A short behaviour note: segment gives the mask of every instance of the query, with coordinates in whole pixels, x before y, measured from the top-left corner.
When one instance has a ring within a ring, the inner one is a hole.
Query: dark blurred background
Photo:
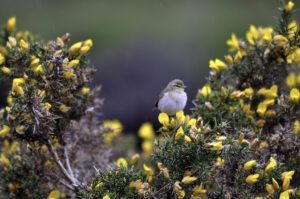
[[[204,85],[208,70],[209,59],[218,57],[222,58],[226,51],[226,41],[234,31],[239,37],[243,37],[250,24],[260,26],[275,25],[276,21],[278,1],[274,0],[251,0],[247,1],[235,0],[152,0],[105,1],[101,0],[18,0],[0,0],[0,23],[4,25],[8,17],[17,15],[17,25],[19,30],[29,30],[44,40],[50,40],[62,35],[67,32],[71,33],[72,39],[71,43],[89,38],[93,39],[94,43],[91,53],[91,63],[96,67],[97,71],[93,85],[103,85],[101,97],[105,99],[101,119],[120,119],[124,125],[126,131],[136,132],[140,124],[146,121],[150,121],[157,125],[157,112],[152,110],[158,95],[170,80],[180,77],[188,86],[187,91],[189,98],[187,113],[192,106],[192,101],[198,89]]]

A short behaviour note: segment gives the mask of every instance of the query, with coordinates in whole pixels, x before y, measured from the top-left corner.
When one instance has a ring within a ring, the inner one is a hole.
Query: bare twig
[[[57,152],[55,148],[52,144],[50,140],[48,140],[47,143],[49,147],[50,151],[53,156],[55,161],[59,168],[62,172],[66,178],[66,179],[72,184],[66,187],[70,187],[69,186],[73,187],[73,190],[78,190],[78,189],[80,185],[78,182],[78,180],[68,172],[64,165],[60,159]]]

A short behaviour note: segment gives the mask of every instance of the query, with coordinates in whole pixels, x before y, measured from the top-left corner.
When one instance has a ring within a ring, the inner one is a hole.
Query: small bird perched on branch
[[[167,113],[169,115],[174,115],[179,111],[183,110],[185,108],[187,101],[187,95],[185,91],[184,90],[186,87],[183,82],[184,81],[177,79],[175,79],[168,83],[168,84],[166,88],[162,90],[157,101],[155,105],[159,110],[159,111]]]

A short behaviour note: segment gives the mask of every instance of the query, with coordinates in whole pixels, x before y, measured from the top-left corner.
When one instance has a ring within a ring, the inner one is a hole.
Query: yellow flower
[[[35,57],[36,56],[32,56],[31,59],[30,67],[34,67],[38,65],[40,61],[40,59]]]
[[[7,75],[8,75],[12,72],[11,71],[7,66],[6,68],[5,66],[1,68],[2,72]]]
[[[170,122],[169,116],[165,113],[163,112],[161,113],[160,113],[158,117],[159,123],[166,127],[169,126]]]
[[[105,195],[102,199],[110,199],[109,195]]]
[[[259,35],[259,34],[256,27],[254,25],[250,25],[249,31],[246,33],[246,38],[248,42],[252,45],[256,44],[255,43],[255,40],[258,39]]]
[[[25,126],[21,125],[18,125],[16,128],[16,132],[21,135],[23,135],[25,132]]]
[[[187,124],[188,125],[194,127],[192,126],[196,126],[197,120],[194,118],[193,118],[189,120]]]
[[[88,46],[83,46],[80,50],[79,52],[81,56],[82,55],[83,55],[87,53],[88,51],[89,53],[90,47]]]
[[[182,124],[184,122],[185,118],[184,111],[180,111],[176,113],[176,118],[179,124]]]
[[[137,154],[134,154],[131,158],[131,164],[134,165],[139,161],[140,157],[140,155],[136,153]]]
[[[202,196],[206,194],[207,192],[207,190],[203,188],[203,183],[201,183],[201,184],[193,188],[193,196]]]
[[[289,73],[289,74],[286,79],[286,85],[290,88],[294,88],[296,85],[296,74],[293,72]]]
[[[143,164],[143,169],[147,176],[147,180],[150,182],[151,182],[154,174],[153,170],[145,164]]]
[[[7,22],[6,28],[8,32],[12,32],[15,28],[16,24],[16,17],[14,16],[12,17],[10,17]]]
[[[89,93],[90,92],[90,88],[86,87],[82,87],[80,91],[81,91],[81,93],[85,95]]]
[[[294,122],[293,129],[294,134],[299,135],[300,135],[300,124],[299,120],[297,120]]]
[[[210,68],[216,72],[223,71],[221,70],[225,70],[227,69],[227,65],[222,61],[218,59],[215,59],[215,61],[211,60],[210,59],[209,66]]]
[[[236,63],[240,61],[243,57],[242,53],[239,51],[238,51],[235,56],[234,59],[235,64]]]
[[[155,136],[154,129],[152,125],[152,124],[147,122],[147,123],[142,124],[139,130],[138,131],[138,136],[143,139],[150,140],[152,140]]]
[[[79,51],[82,45],[82,42],[78,42],[74,44],[69,48],[69,51],[74,54],[75,53]]]
[[[284,8],[286,12],[290,12],[293,8],[294,7],[294,3],[291,1],[289,1],[285,6]]]
[[[279,189],[279,185],[277,181],[273,178],[272,179],[272,184],[275,190],[278,190]]]
[[[293,191],[294,190],[290,189],[287,190],[283,192],[282,191],[279,197],[279,199],[290,199],[290,194],[294,192]]]
[[[267,109],[267,105],[265,103],[261,102],[260,104],[259,102],[256,112],[262,117],[264,115]]]
[[[210,150],[215,151],[217,151],[222,150],[223,146],[221,141],[216,142],[208,143],[207,146],[208,146]]]
[[[269,147],[269,144],[265,141],[260,142],[260,145],[258,145],[262,148],[266,148]]]
[[[298,27],[297,23],[295,22],[297,21],[292,21],[288,26],[288,38],[293,38],[295,35],[297,31]]]
[[[86,46],[92,47],[93,46],[93,42],[92,39],[89,39],[85,41],[84,44]]]
[[[247,176],[246,180],[245,180],[247,184],[253,185],[254,184],[259,181],[258,180],[258,178],[261,176],[258,174],[254,174]]]
[[[273,39],[275,44],[276,44],[281,47],[283,47],[286,43],[287,45],[288,39],[282,35],[275,35]]]
[[[197,180],[197,177],[187,176],[183,178],[181,182],[185,184],[190,184]]]
[[[67,113],[71,108],[63,104],[62,104],[59,106],[59,110],[63,113]]]
[[[44,70],[41,64],[37,66],[32,70],[36,73],[39,74],[44,74]]]
[[[182,138],[185,134],[183,129],[181,125],[180,127],[177,131],[175,135],[175,140],[178,140]]]
[[[142,145],[142,149],[144,153],[149,153],[147,154],[152,153],[153,149],[153,142],[151,140],[147,140],[143,142]]]
[[[10,131],[10,127],[6,125],[3,125],[1,130],[0,131],[0,136],[6,136]]]
[[[2,153],[0,157],[3,165],[5,168],[10,166],[11,164],[9,159]]]
[[[79,64],[79,60],[75,59],[75,60],[70,61],[65,68],[72,68]]]
[[[271,42],[272,41],[272,37],[273,29],[270,27],[268,27],[264,29],[263,32],[263,39],[268,42]]]
[[[63,73],[63,74],[66,79],[68,79],[68,80],[73,78],[76,77],[76,76],[72,70],[70,70]]]
[[[225,59],[229,64],[232,64],[233,62],[233,57],[231,55],[227,55],[226,54]]]
[[[21,50],[28,51],[29,47],[29,43],[26,41],[22,39],[20,41],[20,47],[23,49]]]
[[[245,89],[244,92],[245,96],[249,98],[251,98],[252,97],[254,92],[253,88],[250,87],[250,88]]]
[[[55,189],[51,191],[47,198],[48,199],[60,199],[61,194],[59,190]]]
[[[203,88],[201,90],[202,95],[205,97],[209,96],[211,94],[212,90],[210,86],[208,85],[207,85],[203,86]]]
[[[128,167],[128,164],[126,159],[121,157],[122,158],[118,158],[116,162],[117,166],[121,167],[122,166],[126,168]]]
[[[249,160],[251,161],[247,161],[244,165],[244,170],[249,171],[250,170],[256,165],[257,161],[255,160]]]
[[[266,166],[265,171],[265,172],[269,173],[275,169],[277,165],[277,164],[276,160],[272,157],[270,157],[269,164]]]
[[[257,94],[260,95],[261,95],[267,98],[271,98],[272,99],[277,97],[278,87],[277,85],[272,85],[270,89],[262,88],[258,90]]]
[[[289,100],[290,101],[293,103],[298,103],[300,100],[300,91],[296,88],[294,88],[290,91]]]
[[[191,138],[188,136],[184,136],[184,138],[185,142],[190,143],[192,142]]]
[[[289,189],[290,185],[290,181],[292,180],[292,176],[294,175],[295,171],[290,171],[282,173],[281,177],[283,181],[282,187],[284,191],[285,190]]]
[[[239,42],[235,34],[233,34],[235,33],[231,34],[231,38],[227,40],[226,44],[227,42],[227,45],[231,48],[228,50],[232,51],[236,51],[239,50]]]
[[[216,166],[220,166],[219,167],[224,165],[225,164],[225,160],[218,156],[216,160]]]
[[[266,190],[269,194],[273,194],[275,191],[274,187],[270,184],[266,184],[265,188]]]
[[[1,52],[0,54],[0,65],[4,63],[5,61],[5,57]]]

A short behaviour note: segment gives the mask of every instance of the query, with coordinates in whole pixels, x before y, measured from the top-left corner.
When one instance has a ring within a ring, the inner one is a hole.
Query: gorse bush
[[[108,199],[129,198],[253,198],[300,198],[300,34],[297,23],[292,17],[294,4],[290,1],[280,7],[280,16],[276,27],[256,27],[252,24],[244,38],[239,38],[233,33],[227,43],[230,49],[224,59],[214,59],[209,62],[210,72],[207,84],[197,92],[192,115],[188,115],[181,111],[173,117],[161,112],[157,118],[161,126],[155,139],[152,124],[146,123],[139,129],[139,135],[143,140],[143,155],[135,154],[128,158],[119,158],[115,165],[109,162],[109,150],[105,145],[113,146],[113,139],[121,133],[122,125],[117,121],[105,121],[100,128],[91,108],[100,105],[95,96],[96,92],[89,89],[88,84],[91,80],[93,71],[89,66],[86,55],[92,45],[92,41],[88,40],[68,46],[69,34],[45,44],[35,41],[33,36],[28,33],[15,31],[15,19],[11,17],[1,35],[0,42],[0,60],[2,76],[12,81],[12,87],[8,97],[8,106],[2,111],[1,126],[1,194],[9,198],[43,198],[48,195],[48,198],[73,197],[89,199],[98,198]],[[90,157],[89,161],[95,163],[95,168],[85,165],[84,161],[78,162],[83,153]],[[102,147],[101,152],[92,150],[96,147]],[[71,144],[76,140],[78,145]]]

